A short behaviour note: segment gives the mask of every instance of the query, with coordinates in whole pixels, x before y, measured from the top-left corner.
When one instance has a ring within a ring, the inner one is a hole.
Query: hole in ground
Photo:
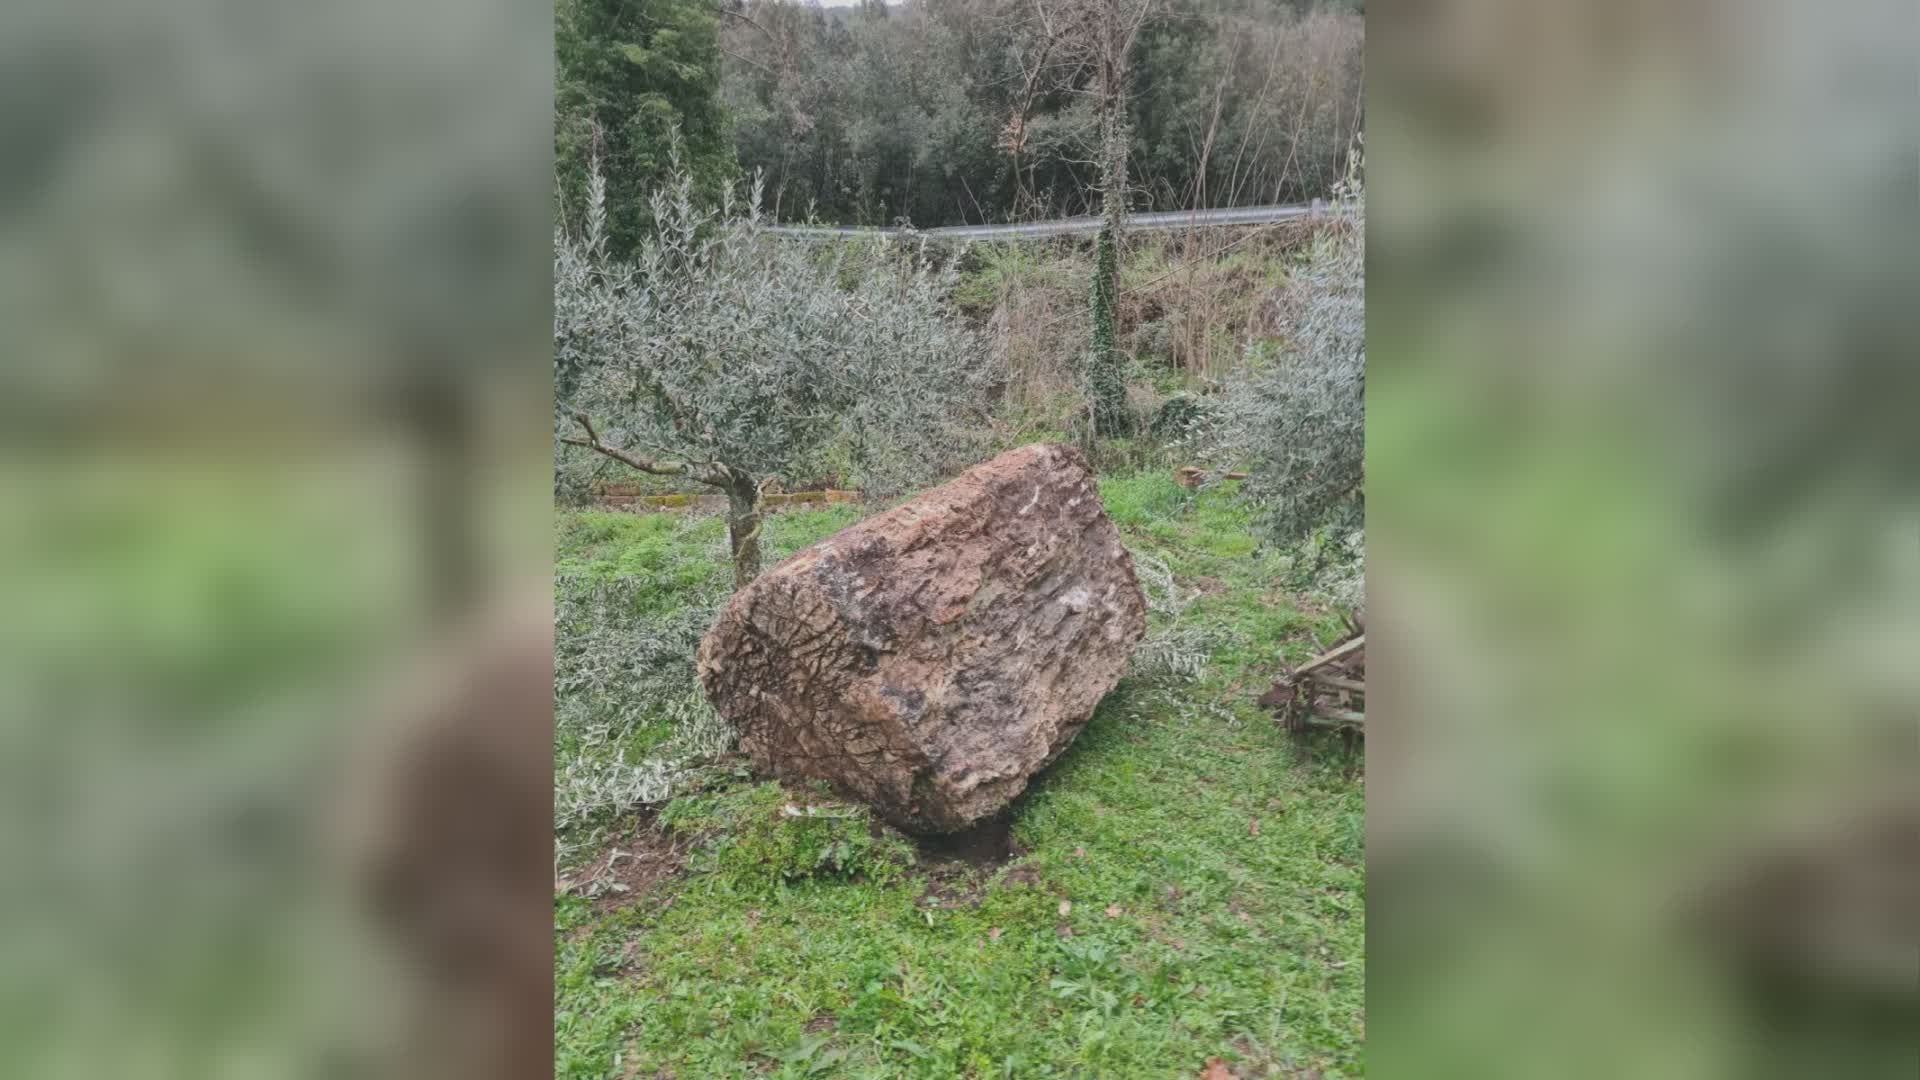
[[[995,868],[1003,865],[1020,853],[1013,839],[1011,814],[1002,814],[955,833],[915,838],[922,859],[931,864],[961,864],[976,868]]]

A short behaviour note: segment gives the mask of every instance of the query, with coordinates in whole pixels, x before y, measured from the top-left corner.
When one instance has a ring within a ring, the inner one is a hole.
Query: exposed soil
[[[922,874],[927,888],[921,899],[940,907],[977,903],[982,896],[993,871],[1025,853],[1011,837],[1011,813],[1003,813],[957,833],[915,838]],[[1008,879],[1037,882],[1037,872],[1025,867],[1016,867],[1008,872]]]
[[[563,889],[592,899],[595,911],[603,914],[633,904],[683,872],[691,840],[683,836],[671,836],[660,829],[649,815],[637,821],[628,834],[612,842],[586,866],[568,875],[560,884]]]
[[[1002,879],[1005,884],[1015,884],[1029,886],[1036,886],[1040,884],[1041,878],[1039,871],[1031,866],[1021,865],[1009,869]]]
[[[982,821],[967,829],[954,833],[916,838],[922,861],[930,866],[940,864],[957,864],[977,869],[995,869],[1021,853],[1014,842],[1011,831],[1011,815],[1003,813]]]

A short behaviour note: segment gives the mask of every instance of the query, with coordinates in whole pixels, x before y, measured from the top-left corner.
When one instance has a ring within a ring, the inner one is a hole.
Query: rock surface
[[[1106,515],[1087,461],[1072,447],[1040,443],[1007,452],[897,508],[866,520],[788,558],[734,596],[701,644],[699,676],[713,704],[740,732],[742,747],[760,769],[786,780],[826,780],[904,830],[945,833],[965,828],[1004,809],[1080,733],[1100,699],[1113,688],[1145,630],[1145,601],[1117,529]]]

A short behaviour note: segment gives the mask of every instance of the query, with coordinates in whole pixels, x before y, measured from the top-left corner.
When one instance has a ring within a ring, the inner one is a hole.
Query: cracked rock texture
[[[698,675],[714,705],[739,731],[742,747],[760,769],[786,780],[825,780],[903,829],[922,833],[958,831],[1002,810],[1069,745],[1116,682],[1145,630],[1145,601],[1117,530],[1104,511],[1087,460],[1072,447],[1040,443],[1007,452],[889,512],[864,520],[775,566],[733,597],[702,642]]]

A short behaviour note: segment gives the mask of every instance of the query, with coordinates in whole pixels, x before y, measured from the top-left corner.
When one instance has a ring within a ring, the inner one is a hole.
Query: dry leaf
[[[1250,915],[1246,912],[1242,911],[1237,913],[1238,918],[1244,923],[1249,923],[1252,921]]]
[[[1086,857],[1086,849],[1082,846],[1077,846],[1074,851],[1074,855],[1076,858],[1083,859]]]
[[[1256,837],[1260,836],[1260,828],[1258,818],[1250,818],[1248,825],[1249,836]]]
[[[1071,927],[1063,923],[1056,926],[1056,935],[1062,938],[1071,938],[1073,934]]]
[[[1003,933],[1003,929],[999,927],[991,927],[988,932],[989,939],[996,941],[1000,939]]]
[[[1113,919],[1120,917],[1122,912],[1120,907],[1116,904],[1111,904],[1106,907],[1105,912],[1106,918]]]
[[[1061,917],[1065,917],[1069,915],[1073,906],[1071,900],[1062,900],[1058,906],[1058,913]]]
[[[1200,1080],[1235,1080],[1235,1075],[1222,1058],[1214,1057],[1207,1060],[1206,1067],[1200,1075]]]

